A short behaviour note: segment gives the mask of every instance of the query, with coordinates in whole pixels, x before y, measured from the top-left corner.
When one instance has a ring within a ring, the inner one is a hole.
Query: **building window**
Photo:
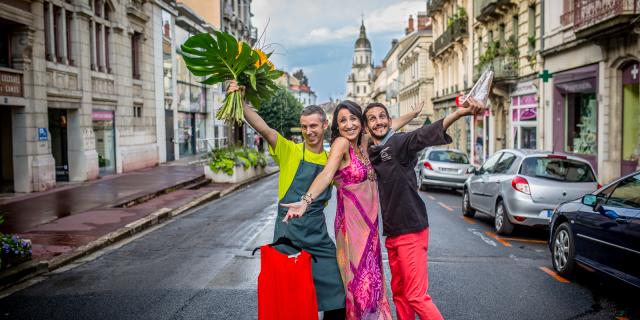
[[[499,27],[499,40],[502,46],[503,43],[504,45],[505,39],[505,24],[500,24]]]
[[[131,46],[132,68],[132,77],[135,79],[141,79],[140,64],[141,48],[141,44],[142,34],[135,31],[131,38]]]
[[[142,116],[142,106],[136,105],[135,104],[133,109],[134,113],[134,117],[137,118],[141,118]]]
[[[535,94],[528,94],[530,95],[515,96],[511,97],[511,106],[513,134],[514,139],[513,144],[514,148],[536,149],[537,147],[536,135],[537,119],[537,100]]]
[[[11,68],[11,44],[10,39],[11,35],[7,27],[1,28],[0,33],[0,67]]]
[[[356,93],[359,94],[360,90],[359,88],[361,87],[357,86],[356,87]]]
[[[596,155],[597,151],[597,110],[596,94],[592,92],[579,92],[565,95],[565,113],[566,117],[565,128],[565,151],[580,154]]]
[[[517,39],[519,32],[519,18],[518,14],[517,14],[512,17],[512,35]]]
[[[94,16],[91,17],[90,25],[91,45],[91,70],[109,73],[111,73],[110,58],[110,47],[109,45],[112,25],[109,19],[110,19],[112,8],[108,2],[103,0],[92,0],[91,2]]]
[[[48,2],[44,2],[45,43],[45,55],[47,60],[52,62],[71,65],[74,65],[72,46],[72,31],[74,16],[70,3],[58,1],[58,3]]]
[[[480,58],[482,54],[482,50],[483,42],[482,36],[478,36],[478,58]]]
[[[529,51],[531,52],[535,50],[536,36],[535,26],[536,24],[536,10],[535,5],[533,6],[528,7],[528,37]]]

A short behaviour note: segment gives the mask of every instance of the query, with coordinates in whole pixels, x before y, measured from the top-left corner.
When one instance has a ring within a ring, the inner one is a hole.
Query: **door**
[[[628,248],[627,253],[630,258],[621,270],[632,277],[631,281],[635,282],[636,285],[640,286],[640,172],[635,175],[625,179],[626,184],[624,193],[615,191],[612,197],[615,195],[620,198],[624,198],[620,208],[626,211],[624,215],[626,219],[625,237],[626,247]]]
[[[628,177],[604,190],[597,196],[605,202],[600,210],[596,211],[591,207],[583,205],[577,217],[575,226],[576,234],[576,254],[582,258],[586,258],[588,263],[595,263],[603,267],[613,274],[622,273],[629,275],[635,273],[638,265],[630,262],[638,259],[638,252],[633,249],[634,244],[629,237],[628,227],[632,223],[636,228],[638,211],[640,207],[640,174]]]
[[[633,62],[623,69],[623,85],[622,90],[623,104],[622,129],[621,127],[622,147],[621,176],[627,175],[637,170],[640,165],[640,71],[640,64],[637,62]]]
[[[513,153],[507,152],[503,152],[503,153],[499,160],[494,167],[485,184],[484,189],[485,197],[487,208],[491,213],[495,213],[494,212],[497,196],[499,195],[502,182],[511,176],[507,174],[510,169],[517,158]]]
[[[69,181],[68,153],[67,122],[67,111],[63,109],[48,109],[48,115],[50,136],[52,155],[54,157],[55,163],[56,181]]]
[[[14,192],[13,171],[12,129],[12,114],[10,108],[0,107],[0,193]]]
[[[493,170],[495,165],[498,161],[502,153],[498,152],[489,158],[481,167],[473,177],[470,183],[470,200],[473,207],[479,209],[483,211],[489,211],[487,204],[488,202],[487,197],[484,191],[485,185],[489,178],[489,176]]]
[[[174,131],[174,115],[173,110],[165,110],[165,132],[166,154],[166,161],[175,161],[175,149],[174,144],[175,140]]]

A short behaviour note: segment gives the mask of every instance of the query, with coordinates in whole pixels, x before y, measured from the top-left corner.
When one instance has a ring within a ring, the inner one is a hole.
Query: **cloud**
[[[329,96],[338,97],[345,92],[346,85],[346,77],[351,71],[351,64],[354,44],[358,36],[361,19],[363,14],[368,37],[372,43],[374,58],[377,64],[384,57],[390,47],[391,39],[403,37],[409,14],[415,15],[420,11],[426,11],[426,1],[398,0],[320,0],[252,0],[251,10],[254,14],[252,22],[258,29],[258,35],[265,31],[261,44],[270,45],[267,51],[275,51],[272,60],[279,69],[292,72],[301,67],[308,76],[312,88],[318,95],[319,102],[327,100]]]
[[[377,33],[396,32],[401,32],[405,28],[409,13],[415,15],[420,9],[424,10],[426,6],[424,1],[405,1],[377,9],[364,16],[365,26],[367,29],[368,37]],[[307,35],[300,38],[292,43],[295,46],[301,46],[311,44],[319,44],[337,40],[350,39],[354,39],[359,35],[360,29],[358,24],[352,24],[332,29],[325,27],[317,28],[310,31]]]

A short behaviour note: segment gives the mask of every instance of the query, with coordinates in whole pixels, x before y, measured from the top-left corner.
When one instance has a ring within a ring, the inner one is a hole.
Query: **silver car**
[[[465,182],[470,175],[469,168],[473,168],[468,159],[467,155],[461,151],[453,149],[440,149],[430,148],[425,150],[420,157],[417,165],[418,177],[418,183],[421,189],[431,186],[445,187],[457,189],[462,189]]]
[[[499,151],[493,155],[477,170],[470,169],[473,174],[464,184],[462,210],[464,216],[473,217],[476,211],[495,217],[495,228],[498,234],[508,235],[512,232],[514,225],[533,226],[548,226],[550,218],[556,206],[561,203],[579,198],[599,188],[596,176],[589,162],[581,158],[568,155],[532,150],[518,150],[508,149]]]

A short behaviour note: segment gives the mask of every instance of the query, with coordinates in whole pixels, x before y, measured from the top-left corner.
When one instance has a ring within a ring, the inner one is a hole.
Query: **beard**
[[[378,140],[382,140],[387,135],[389,131],[388,126],[384,125],[386,126],[377,126],[377,127],[372,129],[370,128],[369,132],[372,137]],[[380,136],[373,131],[378,129],[382,128],[384,129],[384,133]]]

